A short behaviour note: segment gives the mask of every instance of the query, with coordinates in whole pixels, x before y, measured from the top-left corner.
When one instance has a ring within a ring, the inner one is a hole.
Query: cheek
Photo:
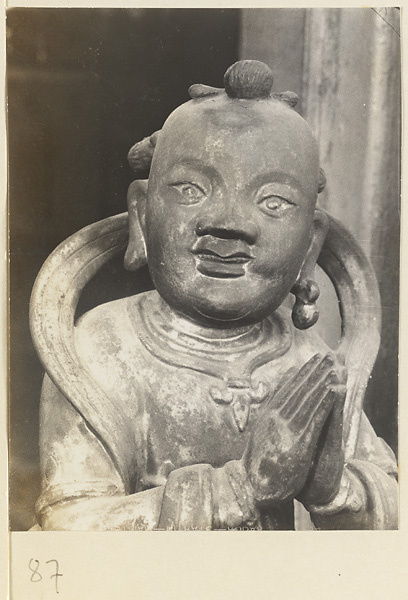
[[[176,213],[177,209],[173,210],[171,206],[163,200],[154,198],[154,201],[150,201],[146,215],[146,232],[147,242],[151,249],[157,250],[164,245],[167,245],[177,238],[177,233],[179,229],[176,222],[178,221]]]
[[[274,220],[261,229],[262,233],[259,239],[257,256],[258,260],[258,267],[267,273],[272,276],[282,276],[286,279],[293,276],[293,272],[297,273],[302,264],[309,246],[310,238],[310,226],[305,225],[305,221],[293,220],[293,222]]]
[[[155,201],[153,205],[149,207],[146,216],[146,241],[148,260],[149,265],[152,269],[159,270],[168,270],[173,273],[183,270],[186,266],[186,261],[192,258],[190,251],[194,241],[194,222],[191,214],[186,214],[185,207],[178,206],[165,201]]]

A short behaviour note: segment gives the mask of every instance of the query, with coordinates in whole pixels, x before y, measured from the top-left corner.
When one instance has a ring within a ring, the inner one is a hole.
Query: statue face
[[[318,184],[319,165],[317,145],[309,128],[303,119],[280,102],[233,100],[223,96],[188,102],[175,111],[165,123],[156,146],[149,179],[145,232],[148,262],[152,278],[159,293],[173,309],[201,323],[226,327],[257,322],[275,310],[289,293],[309,248]]]

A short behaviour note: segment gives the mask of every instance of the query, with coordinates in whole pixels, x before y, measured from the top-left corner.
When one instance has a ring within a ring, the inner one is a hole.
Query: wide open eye
[[[181,197],[180,201],[185,204],[191,205],[199,202],[205,198],[207,194],[201,187],[196,184],[189,182],[179,182],[181,183],[172,184],[171,187],[175,188],[179,193]]]
[[[280,217],[284,212],[294,206],[296,206],[293,203],[280,196],[274,195],[268,195],[270,196],[263,197],[258,203],[259,208],[266,214],[270,216],[276,217]]]

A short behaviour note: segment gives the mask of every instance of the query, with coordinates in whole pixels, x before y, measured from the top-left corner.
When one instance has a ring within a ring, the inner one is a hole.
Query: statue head
[[[293,93],[272,94],[272,74],[267,66],[257,61],[240,61],[228,69],[224,77],[224,90],[199,84],[189,88],[191,100],[178,108],[169,116],[161,131],[135,146],[129,158],[135,169],[151,166],[148,182],[134,182],[129,191],[130,240],[125,263],[130,268],[135,267],[136,232],[143,236],[152,280],[163,299],[177,312],[202,324],[223,327],[243,325],[260,321],[278,308],[295,285],[304,291],[310,283],[309,271],[313,270],[325,235],[325,216],[316,209],[317,196],[323,185],[317,142],[305,120],[292,109],[297,99]],[[317,296],[313,288],[310,295]]]

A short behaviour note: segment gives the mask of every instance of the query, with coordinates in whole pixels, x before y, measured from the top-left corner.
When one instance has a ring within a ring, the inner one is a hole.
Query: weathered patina
[[[267,66],[256,61],[239,61],[226,71],[223,89],[198,84],[190,88],[191,100],[174,111],[160,130],[131,149],[128,160],[138,175],[149,174],[131,184],[128,195],[128,214],[108,219],[77,233],[53,253],[34,287],[31,309],[32,333],[46,373],[41,400],[41,457],[43,490],[36,509],[42,529],[101,530],[257,528],[261,529],[294,529],[294,499],[307,508],[316,527],[330,529],[391,529],[397,527],[396,459],[386,444],[376,436],[362,410],[364,391],[378,348],[378,292],[371,267],[350,235],[315,204],[325,184],[314,134],[296,111],[294,93],[272,94],[272,74]],[[147,262],[156,290],[96,307],[74,324],[75,307],[82,288],[103,263],[126,246],[125,267],[135,271]],[[319,315],[315,303],[319,294],[313,272],[318,261],[335,284],[344,319],[340,348],[330,350],[312,328]],[[296,298],[292,311],[282,305],[291,291]]]

